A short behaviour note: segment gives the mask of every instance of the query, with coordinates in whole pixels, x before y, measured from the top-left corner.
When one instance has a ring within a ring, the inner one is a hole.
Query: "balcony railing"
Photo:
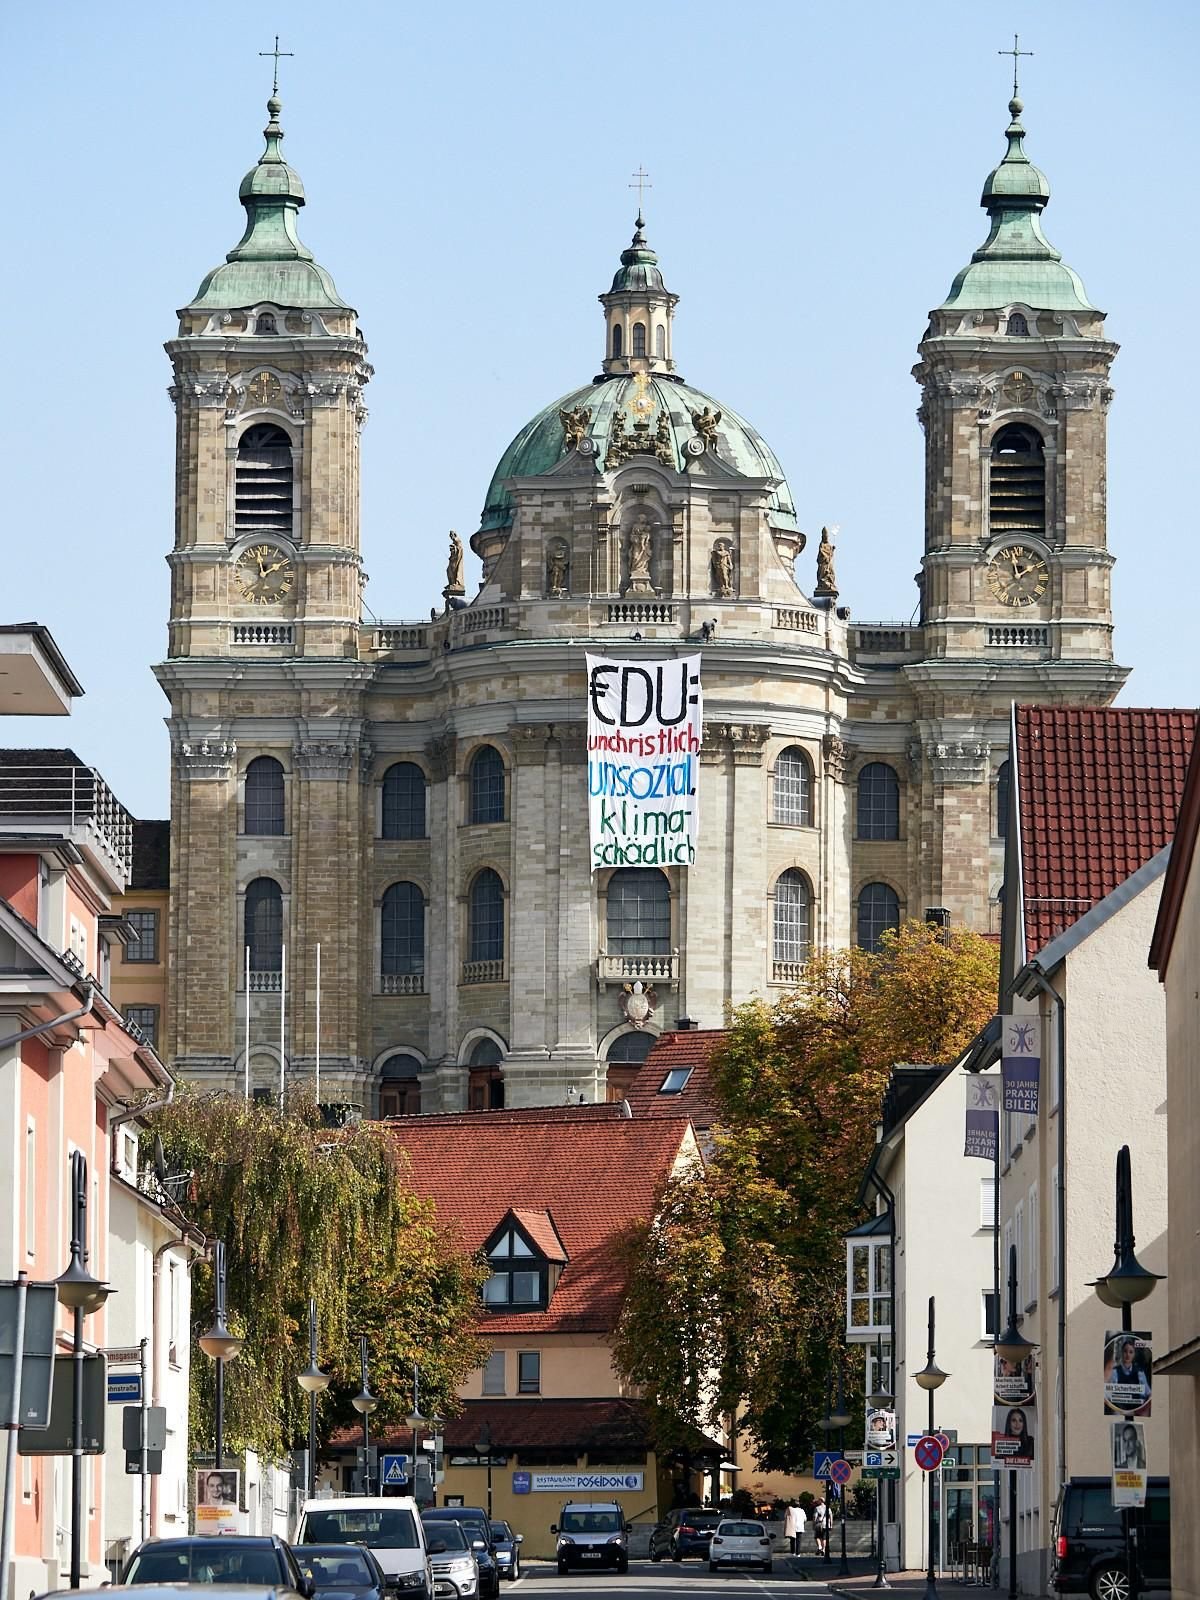
[[[251,993],[277,993],[282,991],[282,971],[261,971],[251,970],[249,976]]]
[[[672,603],[657,601],[623,601],[608,603],[606,610],[606,622],[610,625],[669,625],[675,623],[675,607]]]
[[[0,828],[9,831],[17,824],[52,823],[86,831],[127,876],[132,866],[132,818],[95,770],[78,764],[46,764],[0,766]]]
[[[613,954],[602,952],[597,959],[597,978],[601,988],[611,984],[621,984],[639,981],[647,985],[676,985],[678,981],[679,957],[677,951],[666,954]]]
[[[429,648],[429,625],[413,622],[379,623],[372,631],[370,649],[386,653],[423,652]]]
[[[817,634],[820,630],[820,613],[796,607],[779,607],[774,610],[773,626],[782,629],[807,632]]]
[[[987,630],[987,646],[995,648],[1046,648],[1049,642],[1049,631],[1046,626],[1032,625],[1009,625],[1005,626],[989,626]]]
[[[425,979],[423,974],[382,974],[380,978],[380,992],[384,995],[420,995],[425,993]]]
[[[794,987],[799,985],[806,965],[803,961],[788,961],[772,960],[771,979],[772,983],[788,985]]]
[[[465,961],[462,965],[462,984],[467,985],[498,983],[505,980],[504,959],[490,960]]]
[[[232,636],[234,646],[291,646],[294,641],[294,630],[292,624],[282,623],[241,623],[233,625]]]

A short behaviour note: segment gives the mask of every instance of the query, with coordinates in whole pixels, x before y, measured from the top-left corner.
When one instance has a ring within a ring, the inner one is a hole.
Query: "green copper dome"
[[[645,222],[639,209],[632,243],[620,256],[621,265],[613,279],[609,293],[634,292],[649,290],[665,291],[665,284],[658,266],[658,256],[648,245],[643,232]]]
[[[1039,310],[1093,311],[1079,276],[1067,266],[1042,232],[1040,216],[1050,198],[1047,177],[1032,163],[1022,147],[1025,131],[1019,120],[1023,105],[1015,96],[1009,103],[1011,121],[1006,131],[1008,147],[1002,160],[986,179],[980,201],[993,221],[988,239],[973,255],[970,264],[958,274],[940,310],[998,309],[1018,301]]]
[[[797,526],[793,500],[781,466],[773,451],[749,423],[707,394],[676,379],[640,375],[604,377],[566,395],[544,408],[518,433],[502,457],[490,484],[481,521],[482,528],[502,528],[512,522],[512,497],[504,485],[506,479],[545,474],[562,461],[565,449],[565,429],[559,413],[583,407],[591,411],[587,432],[598,447],[597,463],[603,467],[615,418],[620,412],[626,434],[631,434],[639,413],[631,403],[638,398],[654,435],[660,414],[666,416],[672,465],[678,470],[685,464],[684,444],[698,435],[690,413],[721,411],[717,434],[716,459],[742,477],[778,479],[778,486],[770,496],[772,525],[793,529]]]
[[[190,306],[194,309],[240,308],[266,301],[276,305],[323,310],[347,310],[329,274],[316,263],[312,254],[299,239],[297,229],[298,209],[306,203],[303,185],[297,173],[284,161],[280,147],[284,135],[279,120],[281,102],[274,93],[267,103],[269,122],[263,133],[267,144],[261,158],[242,180],[238,195],[248,215],[244,235],[222,264],[207,274]]]

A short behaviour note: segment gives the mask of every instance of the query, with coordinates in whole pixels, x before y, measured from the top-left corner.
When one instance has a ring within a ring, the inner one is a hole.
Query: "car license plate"
[[[746,1552],[735,1552],[733,1559],[736,1561],[749,1561],[753,1559],[750,1553]]]
[[[582,1559],[589,1560],[600,1560],[603,1553],[597,1550],[587,1550],[582,1552]]]

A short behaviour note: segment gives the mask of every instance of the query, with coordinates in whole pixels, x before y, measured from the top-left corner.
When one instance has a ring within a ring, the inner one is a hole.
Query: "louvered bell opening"
[[[261,424],[248,429],[239,442],[235,479],[235,523],[238,534],[267,532],[290,536],[292,531],[293,474],[291,443],[287,435],[275,425]]]
[[[990,529],[992,533],[1045,533],[1045,470],[1043,441],[1034,429],[1018,425],[1010,425],[999,432],[993,441],[990,480]]]

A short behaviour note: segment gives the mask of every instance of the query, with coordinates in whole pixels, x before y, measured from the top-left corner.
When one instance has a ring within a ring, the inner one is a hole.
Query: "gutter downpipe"
[[[167,1241],[156,1250],[152,1259],[151,1327],[151,1402],[155,1407],[161,1404],[161,1351],[159,1339],[161,1268],[161,1258],[169,1251],[180,1248],[194,1252],[190,1258],[185,1258],[185,1271],[189,1273],[196,1259],[207,1257],[208,1243],[207,1238],[197,1245],[190,1231],[185,1229],[181,1238]],[[154,1537],[158,1514],[159,1474],[150,1476],[149,1537]]]
[[[1014,980],[1013,990],[1028,999],[1030,985],[1049,998],[1056,1010],[1056,1040],[1057,1066],[1060,1081],[1057,1114],[1058,1191],[1055,1198],[1059,1270],[1057,1325],[1058,1385],[1058,1422],[1061,1445],[1058,1462],[1058,1491],[1056,1504],[1061,1502],[1066,1478],[1067,1456],[1066,1385],[1066,1255],[1065,1244],[1066,1206],[1065,1119],[1067,1084],[1065,1056],[1065,1001],[1048,981],[1046,975],[1036,961],[1031,961]]]
[[[92,1012],[95,998],[95,989],[89,983],[84,990],[84,1003],[79,1009],[1,1039],[0,1040],[0,1051],[29,1039],[51,1031],[59,1027],[79,1020]]]
[[[889,1222],[890,1269],[889,1274],[890,1291],[889,1295],[891,1389],[894,1399],[899,1396],[896,1381],[898,1333],[896,1323],[896,1196],[878,1172],[876,1162],[872,1161],[865,1178],[883,1199]],[[883,1576],[876,1580],[874,1587],[889,1587],[886,1578],[886,1554],[884,1538],[883,1495],[884,1479],[877,1481],[878,1508],[880,1529],[879,1573]],[[903,1503],[902,1492],[896,1495],[898,1535],[902,1527],[902,1519],[899,1513]]]

